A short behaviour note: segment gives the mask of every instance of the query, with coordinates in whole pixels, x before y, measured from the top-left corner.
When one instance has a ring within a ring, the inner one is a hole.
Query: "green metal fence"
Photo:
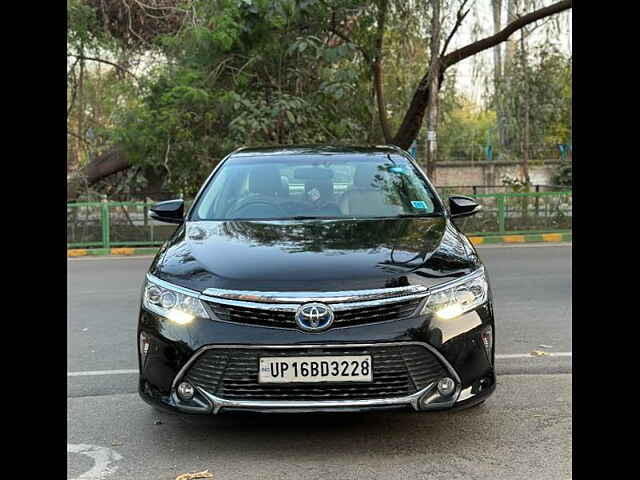
[[[572,227],[572,198],[571,191],[557,192],[501,193],[470,195],[478,200],[483,207],[481,211],[475,215],[457,220],[456,224],[468,235],[522,234],[568,232]]]
[[[107,248],[127,246],[160,246],[174,232],[176,225],[157,222],[149,217],[149,208],[153,205],[145,202],[111,202],[67,203],[67,248]],[[456,224],[467,234],[481,235],[565,232],[572,230],[572,200],[571,191],[556,192],[508,193],[499,193],[470,195],[478,200],[484,209],[476,215],[456,220]],[[448,192],[442,196],[445,200],[453,192]]]
[[[161,245],[175,231],[176,225],[163,223],[152,219],[149,214],[149,208],[154,204],[142,202],[93,202],[89,203],[67,203],[67,248],[90,248],[95,247],[106,248],[128,246],[154,246]],[[191,202],[186,202],[187,209]]]

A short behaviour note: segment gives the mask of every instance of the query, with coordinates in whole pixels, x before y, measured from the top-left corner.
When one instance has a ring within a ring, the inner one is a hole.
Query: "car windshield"
[[[223,165],[206,188],[191,212],[191,220],[242,220],[271,219],[276,220],[326,218],[380,218],[414,216],[442,216],[442,205],[435,194],[412,163],[401,155],[335,156],[328,157],[305,155],[294,157],[267,156],[251,157],[231,157]]]

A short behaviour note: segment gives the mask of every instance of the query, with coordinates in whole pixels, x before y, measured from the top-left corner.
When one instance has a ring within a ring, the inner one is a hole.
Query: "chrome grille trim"
[[[363,308],[374,307],[417,299],[421,299],[425,297],[427,293],[407,295],[398,297],[386,298],[377,300],[373,300],[343,303],[334,303],[318,298],[307,298],[299,303],[278,303],[280,302],[269,303],[243,301],[210,296],[202,294],[199,298],[204,301],[226,305],[263,310],[286,312],[295,312],[301,304],[312,301],[323,302],[329,304],[334,312],[352,310]]]
[[[422,389],[408,396],[391,398],[344,400],[231,400],[217,397],[196,385],[196,390],[210,402],[210,412],[216,414],[223,408],[271,408],[275,409],[298,408],[362,407],[372,406],[409,405],[415,410],[424,410],[429,408],[424,406],[418,407],[418,400],[431,391],[435,391],[436,381]],[[411,341],[413,342],[396,342],[345,344],[313,344],[291,345],[207,345],[196,351],[180,370],[172,382],[171,395],[173,401],[179,403],[179,399],[176,393],[176,386],[199,356],[208,350],[213,349],[288,349],[336,348],[383,347],[413,345],[419,345],[430,351],[442,364],[456,382],[456,390],[447,403],[440,403],[432,408],[441,408],[454,405],[460,393],[461,387],[461,379],[457,373],[443,355],[432,346],[423,342]]]
[[[277,292],[230,290],[211,288],[205,289],[201,294],[206,297],[213,297],[217,300],[222,299],[251,302],[277,304],[299,304],[311,302],[320,302],[334,304],[360,302],[401,297],[406,299],[409,295],[418,296],[425,296],[429,288],[419,285],[408,286],[379,289],[359,290],[332,292],[314,292],[310,291],[290,292]]]

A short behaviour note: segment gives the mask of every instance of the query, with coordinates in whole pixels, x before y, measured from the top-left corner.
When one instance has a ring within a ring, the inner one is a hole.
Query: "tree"
[[[118,0],[69,0],[70,85],[69,108],[74,114],[69,137],[80,143],[86,141],[88,111],[86,90],[88,66],[99,64],[112,71],[112,79],[133,92],[128,103],[111,93],[108,101],[114,106],[100,133],[104,145],[84,166],[84,176],[90,184],[131,166],[163,176],[166,187],[189,193],[222,155],[243,143],[279,144],[283,143],[384,141],[407,149],[418,133],[425,115],[431,119],[429,129],[437,129],[439,99],[450,68],[463,60],[500,44],[521,28],[572,7],[572,0],[560,1],[517,18],[492,35],[448,53],[448,49],[471,8],[466,0],[299,0],[218,0],[211,2],[191,0],[151,0],[126,4]]]
[[[444,73],[449,68],[463,60],[483,51],[491,48],[505,41],[514,33],[520,29],[536,21],[566,10],[572,7],[573,0],[564,0],[524,15],[507,25],[500,32],[472,43],[447,54],[446,51],[449,41],[445,41],[445,48],[440,55],[439,61],[435,63],[436,69],[427,71],[417,87],[411,102],[405,114],[400,127],[393,140],[394,144],[407,149],[415,138],[420,127],[431,95],[438,93]],[[439,79],[432,94],[430,81],[433,77]],[[451,39],[455,34],[461,21],[455,25],[449,36]],[[464,20],[465,13],[461,8],[457,16]]]
[[[508,82],[503,83],[499,92],[499,100],[493,103],[500,103],[504,118],[505,133],[502,153],[505,157],[521,155],[524,160],[534,157],[549,156],[548,146],[570,143],[571,109],[571,58],[557,50],[553,45],[543,44],[528,49],[523,41],[514,53],[514,62],[510,69]]]

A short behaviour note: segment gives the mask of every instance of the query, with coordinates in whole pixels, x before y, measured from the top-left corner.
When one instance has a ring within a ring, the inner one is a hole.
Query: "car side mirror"
[[[449,197],[449,207],[452,218],[455,218],[469,216],[474,214],[481,210],[482,210],[482,206],[473,199],[469,197],[456,195]]]
[[[170,200],[157,203],[149,210],[151,210],[150,217],[159,221],[168,223],[181,224],[184,219],[184,201],[180,198],[175,200]]]

